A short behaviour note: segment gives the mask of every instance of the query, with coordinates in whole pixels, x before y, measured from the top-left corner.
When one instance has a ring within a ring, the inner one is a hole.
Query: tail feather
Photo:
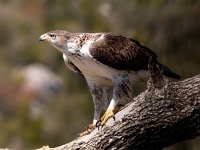
[[[163,74],[167,77],[173,78],[176,79],[180,79],[181,77],[181,76],[177,74],[172,71],[167,67],[165,65],[159,64],[161,68]]]

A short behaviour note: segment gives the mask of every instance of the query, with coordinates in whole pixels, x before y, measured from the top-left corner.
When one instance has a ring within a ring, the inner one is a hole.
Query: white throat
[[[73,42],[67,42],[67,44],[65,46],[66,50],[67,48],[68,53],[74,54],[72,53],[74,53],[79,49],[77,43]]]

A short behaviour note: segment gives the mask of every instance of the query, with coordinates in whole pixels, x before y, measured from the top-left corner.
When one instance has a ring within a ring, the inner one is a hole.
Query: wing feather
[[[148,63],[150,56],[155,59],[157,59],[157,55],[153,51],[146,47],[142,45],[138,41],[115,34],[108,33],[104,35],[104,37],[97,41],[91,44],[89,51],[92,56],[95,60],[100,62],[113,68],[120,70],[135,70],[133,71],[142,70],[148,70]]]
[[[63,54],[63,58],[66,65],[70,70],[81,75],[82,75],[81,71],[69,60],[67,56]]]

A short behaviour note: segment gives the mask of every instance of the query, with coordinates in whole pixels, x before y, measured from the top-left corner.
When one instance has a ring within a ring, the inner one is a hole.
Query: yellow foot
[[[102,117],[100,121],[100,122],[97,123],[97,127],[102,126],[104,126],[108,119],[112,117],[113,117],[114,121],[115,119],[113,110],[109,109],[107,109],[105,113]]]
[[[94,129],[96,127],[92,124],[90,124],[90,126],[89,124],[86,130],[86,131],[83,132],[79,134],[79,138],[80,137],[90,134]]]

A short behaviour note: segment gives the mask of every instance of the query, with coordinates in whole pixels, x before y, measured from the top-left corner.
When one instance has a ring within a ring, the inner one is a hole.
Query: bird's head
[[[61,49],[64,47],[67,42],[67,41],[69,38],[70,32],[69,32],[62,30],[58,30],[54,31],[51,31],[44,34],[39,37],[39,41],[46,41],[50,44],[56,48]]]

